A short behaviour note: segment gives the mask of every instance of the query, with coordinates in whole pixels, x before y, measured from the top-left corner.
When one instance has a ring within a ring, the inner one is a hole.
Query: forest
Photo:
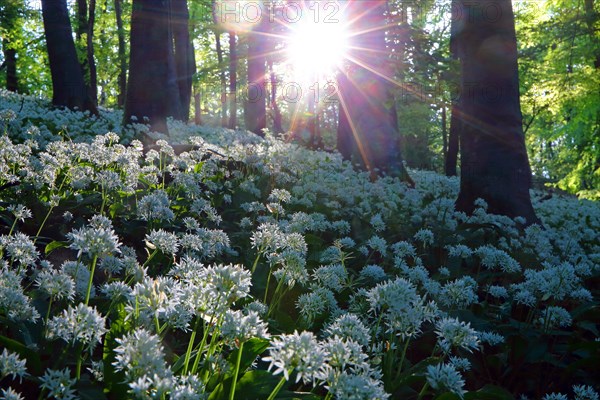
[[[600,4],[588,0],[2,0],[0,10],[0,399],[216,399],[599,400],[600,349]]]

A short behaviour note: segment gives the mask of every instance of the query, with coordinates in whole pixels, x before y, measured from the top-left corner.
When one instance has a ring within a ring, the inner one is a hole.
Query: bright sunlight
[[[315,21],[307,18],[295,24],[290,25],[291,31],[288,43],[288,57],[297,78],[302,79],[326,76],[331,74],[342,65],[348,48],[348,36],[343,23],[339,22]]]

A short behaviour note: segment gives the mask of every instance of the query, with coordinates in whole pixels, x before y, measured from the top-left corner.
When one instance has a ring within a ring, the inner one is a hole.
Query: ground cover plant
[[[415,189],[389,177],[373,181],[333,153],[311,151],[268,135],[264,139],[246,132],[170,123],[171,143],[192,143],[188,150],[177,155],[171,144],[159,137],[156,148],[146,152],[134,137],[144,131],[143,124],[114,133],[120,116],[107,110],[97,119],[79,112],[50,110],[44,102],[3,92],[0,98],[0,381],[0,398],[163,399],[598,399],[600,353],[598,296],[600,261],[600,209],[597,203],[533,191],[534,205],[543,225],[522,226],[524,221],[488,214],[483,200],[471,217],[453,210],[459,180],[424,171],[411,171]]]

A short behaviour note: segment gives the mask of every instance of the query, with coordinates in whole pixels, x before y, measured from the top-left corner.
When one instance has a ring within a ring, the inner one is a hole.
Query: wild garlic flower
[[[300,295],[297,300],[296,306],[300,311],[301,316],[308,325],[312,325],[316,318],[323,315],[328,310],[334,310],[338,308],[337,302],[332,291],[326,288],[316,286],[311,292]]]
[[[373,251],[377,252],[383,257],[385,257],[387,253],[387,242],[382,238],[376,235],[373,235],[366,243],[366,245]]]
[[[288,287],[294,287],[298,283],[305,286],[309,279],[309,274],[306,265],[306,255],[293,251],[284,251],[279,253],[270,253],[267,257],[271,265],[277,265],[281,266],[273,272],[273,275],[278,281],[283,280]]]
[[[75,394],[75,390],[73,387],[76,382],[76,378],[70,378],[71,372],[69,368],[65,368],[64,370],[59,370],[47,369],[44,374],[40,379],[41,383],[40,388],[47,391],[47,396],[62,400],[74,400],[78,398]]]
[[[174,218],[174,214],[170,207],[170,201],[167,193],[162,190],[156,190],[142,197],[138,203],[137,210],[137,215],[143,220],[150,221],[154,220],[163,221],[170,221]]]
[[[80,302],[76,307],[69,305],[68,309],[63,311],[61,315],[54,316],[48,323],[47,330],[47,336],[49,339],[60,338],[73,345],[79,341],[91,353],[96,345],[102,342],[102,337],[107,331],[105,318],[94,308],[87,306]]]
[[[448,251],[448,255],[451,257],[455,257],[465,259],[469,257],[473,254],[473,250],[467,246],[462,244],[457,244],[459,245],[448,245],[445,247]]]
[[[413,237],[415,241],[421,242],[424,246],[428,246],[433,244],[434,242],[434,235],[432,231],[428,229],[421,229],[417,231]]]
[[[117,257],[111,255],[107,255],[109,256],[102,257],[98,266],[100,270],[105,271],[108,275],[113,275],[117,274],[121,272],[123,268],[123,260]]]
[[[39,314],[35,308],[31,305],[31,300],[24,292],[21,282],[21,278],[16,271],[1,266],[0,271],[0,313],[5,313],[12,321],[25,321],[34,322],[39,318]]]
[[[443,318],[436,323],[436,333],[438,337],[438,344],[445,353],[449,353],[453,347],[456,348],[461,348],[470,352],[478,348],[480,343],[477,331],[473,330],[470,326],[470,323],[466,323],[454,318]]]
[[[569,400],[567,395],[560,393],[550,393],[552,394],[547,394],[541,399],[544,400]]]
[[[478,332],[479,340],[480,338],[481,343],[486,343],[492,346],[498,345],[499,344],[504,343],[505,339],[503,336],[497,333],[489,331],[480,331],[482,332]]]
[[[18,232],[11,236],[2,235],[0,238],[0,248],[3,248],[11,261],[19,262],[22,266],[30,266],[34,265],[40,255],[29,235]]]
[[[71,277],[75,283],[75,292],[78,297],[85,298],[86,294],[90,276],[91,273],[87,265],[80,263],[76,261],[66,261],[61,267],[61,272]],[[91,292],[91,296],[94,297],[96,292],[94,285],[92,285]]]
[[[10,387],[6,389],[0,389],[0,400],[25,400],[20,393],[16,392],[15,390]]]
[[[469,276],[465,276],[450,282],[447,282],[443,287],[438,297],[438,301],[445,306],[450,308],[463,309],[478,301],[478,297],[476,292],[477,288],[477,282]]]
[[[223,322],[221,326],[221,333],[225,340],[230,343],[237,342],[244,342],[254,337],[268,339],[270,336],[267,324],[261,320],[260,316],[256,312],[252,311],[247,312],[227,310],[224,316]]]
[[[313,277],[316,282],[322,286],[330,289],[333,291],[338,293],[348,286],[348,273],[345,267],[340,264],[333,264],[331,265],[326,265],[318,267],[313,273]]]
[[[454,356],[450,356],[449,359],[449,363],[453,365],[457,370],[466,372],[470,370],[471,369],[471,365],[470,361],[466,358]]]
[[[540,325],[549,329],[555,328],[559,328],[568,327],[572,325],[572,318],[570,314],[567,310],[562,307],[556,306],[551,306],[546,309],[540,311],[540,316],[538,322]]]
[[[350,339],[358,343],[363,346],[368,346],[371,339],[369,330],[356,314],[345,313],[337,317],[325,330],[326,336],[337,336],[343,340]]]
[[[12,213],[17,220],[23,221],[32,217],[32,213],[31,212],[28,208],[21,204],[16,204],[18,205],[10,205],[7,209],[8,211]]]
[[[163,253],[167,255],[176,255],[179,247],[179,240],[175,234],[166,231],[162,229],[157,230],[153,230],[148,234],[147,234],[145,239],[149,248],[153,249],[157,249]]]
[[[382,267],[374,264],[364,266],[359,273],[360,278],[368,283],[379,283],[383,281],[387,278],[387,275]]]
[[[582,385],[573,385],[573,389],[575,396],[575,400],[599,400],[600,398],[598,394],[593,388],[592,386]]]
[[[18,377],[20,383],[23,377],[27,375],[26,368],[26,360],[20,358],[19,354],[9,351],[5,348],[0,355],[0,381],[7,377],[11,375],[13,380]]]
[[[118,345],[115,349],[116,356],[113,364],[117,371],[124,371],[129,381],[147,374],[152,374],[165,375],[168,371],[162,344],[159,336],[153,334],[144,329],[138,329],[128,333],[124,337],[116,339]]]
[[[513,273],[521,271],[522,269],[519,263],[506,252],[491,245],[485,245],[476,249],[475,253],[481,260],[481,264],[489,270],[500,270],[507,273]]]
[[[290,380],[290,375],[294,370],[297,374],[295,382],[299,382],[302,378],[303,383],[315,382],[316,376],[326,359],[327,354],[312,332],[305,332],[299,333],[295,330],[293,334],[286,334],[273,338],[269,348],[269,356],[262,359],[270,363],[268,370],[274,369],[273,374],[276,375],[283,373],[286,380]]]
[[[369,400],[385,400],[390,398],[389,394],[385,392],[382,382],[369,376],[355,374],[344,371],[339,375],[335,381],[325,387],[338,399]]]
[[[157,278],[145,277],[143,281],[135,284],[133,288],[129,302],[126,308],[130,316],[138,313],[142,322],[151,326],[156,318],[164,319],[172,309],[173,310],[180,301],[182,290],[180,283],[169,277],[158,276]]]
[[[432,388],[440,391],[444,390],[455,394],[462,399],[465,393],[464,387],[465,383],[461,375],[452,364],[439,364],[427,366],[426,377],[427,381]]]
[[[347,369],[358,370],[367,370],[371,367],[368,362],[368,355],[363,352],[363,348],[359,343],[347,338],[343,339],[335,335],[333,336],[329,336],[322,344],[323,348],[327,354],[327,365],[341,372]]]
[[[95,215],[90,220],[87,226],[74,230],[67,234],[67,237],[71,243],[69,247],[78,251],[78,257],[85,253],[92,257],[96,256],[100,257],[120,252],[119,248],[120,244],[118,238],[113,230],[111,221],[106,217],[99,215]]]
[[[495,285],[491,285],[487,288],[487,293],[488,291],[489,295],[495,298],[502,299],[504,299],[508,297],[508,292],[506,288],[502,286]]]
[[[49,297],[55,300],[59,300],[66,299],[70,301],[74,298],[75,292],[75,283],[71,276],[68,275],[63,272],[52,269],[48,269],[40,272],[35,279],[35,283],[41,291],[45,293]]]
[[[407,257],[411,257],[412,258],[416,257],[416,250],[414,246],[410,243],[405,241],[401,241],[393,244],[391,248],[395,256],[403,259]]]

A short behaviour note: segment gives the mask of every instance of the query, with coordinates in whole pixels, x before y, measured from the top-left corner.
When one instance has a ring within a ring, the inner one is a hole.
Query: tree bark
[[[2,44],[3,51],[4,57],[4,66],[6,69],[6,89],[13,92],[17,92],[19,83],[18,84],[17,65],[17,51],[12,46],[12,42],[8,39],[3,39]]]
[[[170,103],[179,101],[179,96],[172,96],[178,90],[175,82],[173,45],[169,20],[169,1],[161,0],[134,0],[131,21],[131,29],[129,74],[124,119],[125,123],[136,122],[144,122],[142,117],[147,117],[152,130],[168,134],[167,117],[172,115],[173,107]]]
[[[459,149],[459,141],[461,120],[458,114],[457,105],[453,103],[451,109],[450,128],[448,138],[448,146],[445,161],[445,172],[446,176],[457,176],[457,165]]]
[[[237,55],[236,34],[232,31],[228,31],[229,41],[229,51],[230,55],[229,60],[229,110],[229,122],[228,127],[231,129],[236,129],[237,121],[237,67],[238,59]]]
[[[89,71],[88,91],[92,102],[97,105],[98,94],[97,71],[94,55],[94,44],[93,40],[94,36],[95,16],[96,6],[96,0],[90,0],[88,14],[89,12],[87,30],[87,64]]]
[[[193,45],[190,35],[190,18],[187,4],[187,0],[175,0],[170,2],[172,9],[171,19],[174,44],[176,72],[179,96],[180,112],[177,118],[186,122],[188,121],[191,101],[193,77],[196,72],[195,59]]]
[[[248,62],[247,66],[248,86],[246,100],[246,113],[245,118],[246,124],[246,128],[257,135],[264,136],[264,130],[266,127],[266,87],[265,82],[266,62],[264,30],[264,25],[267,20],[262,13],[261,20],[249,34],[248,47]]]
[[[62,106],[74,109],[87,110],[97,114],[96,106],[90,102],[81,68],[79,64],[73,38],[66,0],[42,0],[42,9],[44,28],[51,72],[53,88],[53,105]]]
[[[338,131],[338,149],[344,158],[352,160],[370,172],[372,177],[382,174],[397,176],[406,181],[412,183],[403,164],[399,144],[399,134],[393,108],[394,102],[389,81],[392,77],[385,37],[385,14],[387,7],[386,0],[350,0],[348,4],[349,19],[355,23],[349,28],[358,33],[352,39],[350,46],[353,50],[349,52],[350,66],[338,79],[340,105]]]
[[[470,213],[475,209],[474,202],[479,197],[488,203],[488,212],[512,217],[523,216],[529,224],[538,222],[530,200],[531,172],[525,145],[520,106],[517,60],[517,47],[513,12],[510,0],[478,0],[475,8],[470,0],[460,0],[463,12],[460,31],[458,35],[457,49],[462,68],[460,102],[461,106],[462,128],[460,133],[461,175],[460,191],[456,204],[458,210]],[[499,10],[493,18],[481,11],[491,9]]]
[[[220,32],[216,30],[215,34],[217,57],[219,68],[219,73],[221,89],[221,126],[226,127],[228,126],[227,109],[227,84],[223,60],[223,53],[221,43],[221,37]]]
[[[124,107],[125,103],[127,84],[127,65],[126,50],[125,35],[122,16],[122,0],[114,0],[115,14],[117,27],[118,43],[119,74],[118,80],[119,92],[117,101],[119,107]]]

